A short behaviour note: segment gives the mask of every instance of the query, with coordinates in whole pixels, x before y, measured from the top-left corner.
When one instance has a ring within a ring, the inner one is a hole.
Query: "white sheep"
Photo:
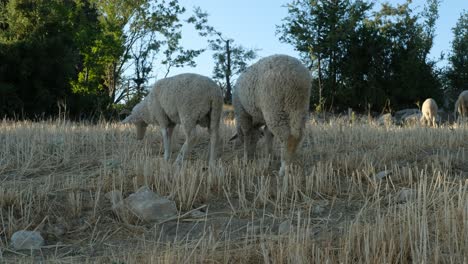
[[[468,90],[464,90],[466,91],[461,92],[455,104],[454,117],[456,121],[457,119],[457,111],[459,114],[459,118],[460,116],[463,118],[468,117]]]
[[[281,141],[281,167],[279,172],[280,176],[285,176],[285,171],[292,161],[302,137],[305,124],[308,115],[310,94],[312,79],[308,70],[298,59],[285,55],[273,55],[262,59],[250,66],[238,79],[234,88],[233,102],[237,125],[237,133],[231,140],[237,137],[244,143],[244,158],[252,160],[257,141],[261,134],[260,127],[264,126],[265,143],[269,153],[271,153],[273,135]]]
[[[436,127],[436,121],[438,109],[438,107],[434,99],[430,98],[429,98],[424,101],[424,102],[422,106],[422,111],[421,120],[420,120],[422,124],[427,125],[428,123],[434,127]]]
[[[184,130],[185,136],[185,142],[175,162],[179,164],[185,159],[190,152],[191,145],[193,141],[194,129],[197,124],[203,127],[207,127],[210,134],[210,156],[209,161],[211,166],[216,161],[219,136],[219,129],[223,103],[223,98],[221,89],[216,83],[209,78],[201,75],[186,73],[163,79],[156,82],[147,97],[133,108],[132,113],[121,122],[135,124],[137,132],[137,139],[141,140],[144,137],[148,124],[155,124],[160,126],[163,138],[165,160],[169,160],[171,155],[171,142],[172,134],[176,124],[181,124]]]

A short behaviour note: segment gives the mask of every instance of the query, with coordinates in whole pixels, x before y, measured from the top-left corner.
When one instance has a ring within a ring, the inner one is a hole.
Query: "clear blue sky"
[[[287,54],[292,56],[299,57],[293,46],[281,43],[275,33],[277,25],[281,24],[282,19],[287,16],[287,9],[283,6],[292,0],[238,0],[234,1],[218,0],[178,0],[190,13],[194,6],[198,6],[209,14],[209,24],[225,35],[235,40],[235,42],[249,48],[256,48],[261,50],[258,52],[259,58],[273,54]],[[468,10],[468,0],[442,0],[439,10],[439,18],[437,22],[435,42],[430,54],[431,58],[438,58],[441,52],[449,53],[453,37],[452,30],[463,9]],[[191,72],[211,76],[214,65],[211,52],[206,51],[196,59],[197,67],[193,68],[189,67],[172,69],[169,76],[185,72]],[[184,27],[182,45],[186,48],[203,48],[207,46],[206,40],[198,36],[192,27]],[[417,12],[422,11],[426,0],[413,0],[412,9]],[[380,10],[380,3],[389,2],[393,4],[406,2],[402,0],[376,0],[376,8]],[[163,68],[156,68],[156,73],[161,73]],[[164,76],[156,76],[161,79]]]

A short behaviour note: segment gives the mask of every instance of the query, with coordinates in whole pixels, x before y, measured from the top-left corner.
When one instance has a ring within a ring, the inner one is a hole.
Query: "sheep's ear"
[[[238,138],[238,134],[236,133],[229,139],[229,143],[230,142]]]

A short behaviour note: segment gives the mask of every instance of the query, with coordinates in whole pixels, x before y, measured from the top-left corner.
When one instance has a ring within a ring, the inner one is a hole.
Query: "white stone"
[[[396,199],[398,203],[403,203],[407,202],[416,198],[416,191],[412,189],[407,188],[403,188],[398,194]]]
[[[199,210],[196,210],[190,213],[190,215],[191,217],[196,218],[202,218],[206,217],[207,214],[206,213]]]
[[[30,250],[33,249],[40,249],[44,244],[44,240],[38,231],[30,231],[22,230],[14,233],[11,238],[11,244],[15,250],[19,250],[26,249]]]
[[[125,203],[128,209],[139,218],[142,220],[150,222],[153,221],[159,221],[164,220],[170,217],[177,215],[177,209],[174,201],[169,200],[165,198],[161,197],[146,187],[139,189],[136,193],[132,194],[127,198],[125,199]]]
[[[291,220],[286,220],[281,223],[278,228],[278,234],[280,235],[284,235],[289,233],[293,226]]]
[[[377,180],[381,180],[386,177],[390,175],[393,172],[390,170],[383,170],[385,171],[381,171],[375,175],[375,179]]]

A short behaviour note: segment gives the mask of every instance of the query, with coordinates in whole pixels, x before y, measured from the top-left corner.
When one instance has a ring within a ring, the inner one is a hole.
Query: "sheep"
[[[181,124],[184,130],[185,136],[185,141],[176,159],[176,163],[180,165],[183,160],[189,155],[194,133],[194,129],[197,124],[203,127],[207,127],[210,134],[210,153],[209,162],[211,166],[216,162],[219,137],[219,129],[223,103],[223,98],[221,89],[214,81],[207,77],[197,74],[185,73],[157,81],[154,85],[148,96],[134,107],[130,115],[121,122],[135,124],[137,132],[137,139],[140,140],[144,137],[148,124],[155,124],[160,126],[161,132],[163,137],[164,153],[164,159],[169,160],[171,156],[171,140],[174,128],[177,124]]]
[[[455,103],[454,115],[454,119],[457,120],[457,111],[459,114],[459,118],[460,116],[463,118],[468,117],[468,90],[464,90],[466,91],[461,92],[456,102]]]
[[[422,115],[420,120],[422,124],[427,125],[428,123],[434,127],[436,127],[436,121],[438,109],[438,107],[434,99],[430,98],[429,98],[424,101],[424,102],[422,106]]]
[[[264,126],[263,132],[268,153],[271,154],[273,135],[281,141],[281,164],[279,175],[284,177],[286,168],[291,164],[303,135],[303,131],[308,114],[310,93],[312,81],[311,75],[307,68],[297,59],[286,55],[273,55],[264,58],[250,66],[239,77],[234,88],[233,103],[237,126],[237,132],[230,140],[237,138],[244,143],[244,158],[252,160],[258,139],[262,134],[260,128]]]

